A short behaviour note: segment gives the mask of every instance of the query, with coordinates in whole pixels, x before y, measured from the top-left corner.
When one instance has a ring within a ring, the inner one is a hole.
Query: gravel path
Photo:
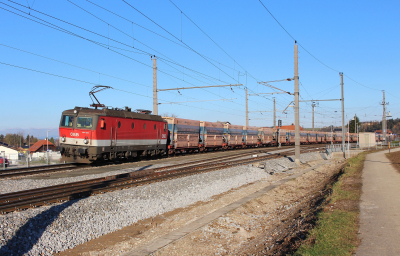
[[[48,255],[71,248],[103,235],[120,229],[141,220],[148,218],[201,201],[207,201],[213,196],[255,181],[268,178],[268,172],[272,170],[276,171],[283,166],[289,167],[295,164],[288,159],[269,160],[265,170],[248,165],[195,175],[123,190],[93,196],[60,204],[32,209],[20,212],[15,212],[0,216],[0,255]],[[310,161],[323,159],[318,153],[302,154],[301,161]],[[14,189],[21,190],[19,186],[26,187],[29,180],[19,180],[12,185]],[[61,182],[57,180],[35,180],[44,184]],[[70,182],[75,178],[63,178],[61,183]]]

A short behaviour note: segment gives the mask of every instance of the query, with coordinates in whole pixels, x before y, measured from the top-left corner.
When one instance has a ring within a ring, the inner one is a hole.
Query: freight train
[[[146,156],[153,156],[170,155],[182,153],[202,152],[243,148],[285,145],[295,144],[295,131],[265,127],[259,127],[235,125],[229,123],[200,121],[169,117],[163,117],[156,115],[152,115],[150,111],[140,110],[133,111],[127,107],[123,109],[105,107],[101,109],[93,108],[76,107],[72,109],[63,111],[59,127],[59,134],[60,150],[63,160],[68,162],[87,163],[124,158],[132,158]],[[357,142],[357,134],[353,133],[348,134],[343,138],[341,132],[325,132],[307,131],[301,130],[300,135],[300,144],[329,143],[341,143],[343,139],[347,142]]]

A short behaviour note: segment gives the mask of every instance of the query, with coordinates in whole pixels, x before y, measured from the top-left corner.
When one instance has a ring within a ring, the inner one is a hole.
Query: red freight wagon
[[[258,145],[259,140],[258,133],[258,127],[250,127],[244,126],[243,129],[243,138],[244,142],[247,147],[253,147],[257,145]]]
[[[224,132],[225,140],[228,144],[228,147],[231,148],[243,147],[244,145],[242,144],[243,140],[243,126],[239,125],[233,125],[229,123],[225,123],[224,126]]]
[[[316,132],[317,134],[317,143],[325,143],[326,141],[326,132],[318,132],[320,131]]]
[[[342,142],[342,132],[335,132],[334,135],[334,142],[339,142],[337,143]]]
[[[280,145],[289,144],[288,134],[288,130],[284,129],[278,129],[277,134],[278,143],[282,144]]]
[[[274,140],[274,136],[276,132],[276,130],[272,128],[264,127],[263,128],[259,128],[259,136],[262,145],[274,145],[276,144],[276,140]]]
[[[222,148],[227,143],[224,143],[224,124],[220,122],[214,122],[200,121],[200,138],[199,147],[201,152],[210,148],[217,149]]]
[[[199,146],[200,121],[177,118],[171,117],[163,117],[168,123],[168,127],[170,143],[168,146],[169,154],[180,152],[198,150]]]
[[[315,131],[310,131],[306,132],[308,133],[308,143],[312,144],[316,144],[317,142],[317,132]]]

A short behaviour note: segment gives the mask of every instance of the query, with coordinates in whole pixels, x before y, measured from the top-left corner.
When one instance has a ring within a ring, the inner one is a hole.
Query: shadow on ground
[[[81,199],[69,201],[60,205],[56,205],[30,219],[16,232],[15,236],[10,239],[5,245],[0,248],[0,255],[22,255],[30,251],[33,247],[38,241],[48,226],[52,224],[57,218],[62,211]]]

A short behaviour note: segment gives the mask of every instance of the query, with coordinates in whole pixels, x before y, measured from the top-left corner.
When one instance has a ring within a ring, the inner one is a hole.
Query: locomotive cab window
[[[93,124],[93,122],[92,117],[78,117],[77,119],[76,128],[84,128],[88,129],[92,128]]]
[[[74,120],[74,116],[72,115],[63,115],[62,117],[60,126],[67,127],[73,127]]]
[[[164,123],[164,133],[166,131],[167,127],[166,123],[165,125]]]

